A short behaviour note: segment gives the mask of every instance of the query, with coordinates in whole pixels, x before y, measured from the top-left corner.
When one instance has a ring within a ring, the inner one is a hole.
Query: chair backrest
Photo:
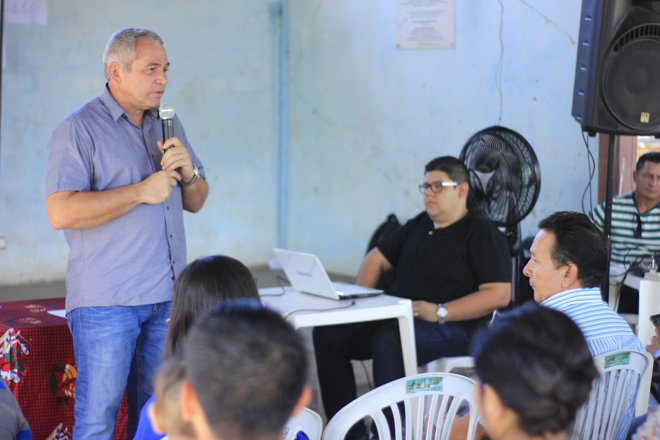
[[[625,434],[633,417],[638,390],[645,374],[650,367],[650,361],[646,353],[630,350],[622,350],[605,353],[595,357],[594,361],[600,374],[594,382],[588,400],[578,412],[571,437],[573,439],[594,439],[605,440],[618,438],[618,434]]]
[[[449,438],[453,421],[464,412],[469,412],[468,439],[473,439],[476,428],[478,417],[475,403],[473,399],[474,381],[466,377],[450,373],[424,373],[399,379],[376,388],[361,396],[340,410],[328,423],[323,435],[324,440],[342,440],[351,427],[361,420],[370,420],[374,423],[380,439],[423,439],[445,440]],[[388,417],[392,424],[391,430]]]
[[[453,356],[449,357],[443,357],[430,362],[426,366],[426,372],[452,372],[453,369],[457,368],[470,369],[474,368],[474,358],[470,356]]]
[[[321,416],[313,410],[306,408],[304,408],[299,414],[289,419],[284,428],[283,432],[285,440],[294,440],[299,433],[303,433],[310,440],[320,440],[323,430],[323,422]]]

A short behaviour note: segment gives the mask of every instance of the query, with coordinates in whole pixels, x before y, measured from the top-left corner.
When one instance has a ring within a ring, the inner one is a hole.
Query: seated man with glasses
[[[635,187],[633,192],[614,197],[612,201],[611,246],[611,263],[623,265],[626,270],[633,264],[638,265],[648,270],[654,258],[660,257],[660,152],[651,152],[643,155],[639,158],[633,176]],[[624,285],[621,289],[618,309],[619,313],[638,313],[638,295],[636,290]],[[605,203],[601,203],[590,214],[591,219],[602,232],[604,228]]]
[[[417,363],[422,365],[441,357],[467,355],[471,338],[475,331],[488,323],[494,310],[508,305],[511,297],[511,259],[505,237],[491,222],[468,210],[467,202],[469,191],[468,172],[462,161],[445,155],[426,164],[424,181],[419,188],[424,197],[425,211],[409,221],[368,253],[359,270],[357,283],[366,286],[375,286],[381,274],[391,269],[395,271],[395,278],[387,294],[412,299],[415,324]],[[397,322],[392,320],[315,328],[313,333],[320,388],[325,411],[328,419],[357,396],[351,360],[373,359],[374,386],[378,386],[405,376]],[[356,439],[367,434],[362,426],[353,433]]]

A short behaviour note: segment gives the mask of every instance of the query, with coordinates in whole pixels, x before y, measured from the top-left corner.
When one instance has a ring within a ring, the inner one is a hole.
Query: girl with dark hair
[[[206,257],[198,259],[189,264],[181,273],[175,284],[173,302],[166,342],[165,353],[166,360],[179,350],[188,332],[197,318],[209,310],[214,306],[231,299],[250,298],[259,300],[258,290],[252,274],[244,264],[234,258],[219,255]],[[148,409],[154,402],[153,395],[143,407],[134,440],[146,440],[161,439],[164,435],[155,432],[149,420]]]
[[[243,263],[231,257],[219,255],[206,257],[198,259],[189,264],[182,272],[175,285],[173,302],[165,350],[165,358],[169,357],[180,348],[182,342],[197,317],[219,303],[230,299],[249,298],[259,299],[258,289],[250,271]]]
[[[568,438],[578,409],[588,400],[592,382],[598,374],[582,332],[572,320],[560,312],[528,302],[524,305],[496,319],[489,329],[478,335],[472,347],[478,384],[475,390],[475,397],[486,431],[493,440],[508,439],[537,439],[558,440]]]

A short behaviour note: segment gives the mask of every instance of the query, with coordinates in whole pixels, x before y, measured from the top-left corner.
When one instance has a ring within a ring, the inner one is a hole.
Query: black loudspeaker
[[[586,132],[592,136],[599,132],[613,134],[642,135],[660,135],[660,1],[608,0],[583,0],[580,25],[573,98],[572,114]]]

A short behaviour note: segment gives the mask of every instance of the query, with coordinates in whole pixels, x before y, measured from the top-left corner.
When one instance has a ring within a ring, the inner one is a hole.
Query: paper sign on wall
[[[397,49],[443,49],[455,47],[455,19],[456,15],[455,0],[397,0]]]
[[[35,25],[41,25],[43,26],[47,24],[47,0],[5,0],[4,5],[4,16],[7,24]]]

